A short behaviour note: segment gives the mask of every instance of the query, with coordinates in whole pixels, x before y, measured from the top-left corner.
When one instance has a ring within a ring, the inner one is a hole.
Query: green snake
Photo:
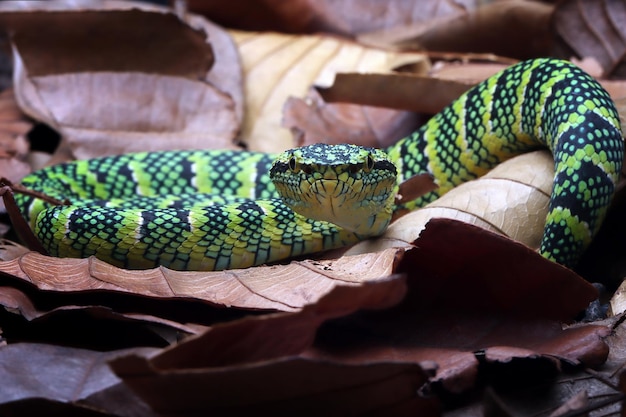
[[[536,59],[515,64],[469,90],[418,130],[384,150],[345,145],[315,145],[289,150],[279,155],[241,151],[221,150],[148,152],[76,161],[49,167],[23,178],[23,186],[71,204],[55,206],[31,195],[15,194],[17,206],[51,256],[82,257],[93,256],[123,268],[140,269],[163,266],[179,270],[218,270],[247,267],[344,246],[383,233],[396,209],[417,209],[464,181],[475,179],[503,161],[521,153],[543,147],[551,149],[555,162],[555,178],[539,254],[567,266],[573,266],[599,229],[612,198],[622,165],[624,148],[618,114],[607,92],[591,77],[569,62],[551,59]],[[416,174],[431,173],[439,189],[397,206],[394,200],[398,184]]]

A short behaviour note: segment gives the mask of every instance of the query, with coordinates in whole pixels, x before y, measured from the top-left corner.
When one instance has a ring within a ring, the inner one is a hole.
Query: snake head
[[[275,159],[270,171],[270,177],[285,203],[297,213],[308,218],[330,222],[363,236],[373,236],[381,234],[389,223],[393,209],[393,204],[397,189],[397,170],[384,151],[376,149],[346,144],[337,145],[316,144],[284,151]]]

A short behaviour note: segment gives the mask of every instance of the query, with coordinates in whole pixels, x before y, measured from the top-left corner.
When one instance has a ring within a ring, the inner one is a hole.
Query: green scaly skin
[[[116,265],[133,269],[150,268],[160,265],[179,270],[216,270],[245,267],[343,246],[384,231],[392,208],[381,210],[382,215],[359,218],[357,230],[348,230],[323,220],[316,220],[297,214],[280,199],[268,175],[277,156],[259,153],[211,150],[131,154],[69,163],[47,168],[25,177],[22,185],[62,200],[69,199],[73,205],[53,207],[36,198],[16,194],[17,205],[52,256],[71,257],[95,256]],[[537,148],[548,147],[555,157],[555,178],[540,253],[547,258],[567,266],[574,265],[600,227],[611,200],[622,164],[624,148],[618,115],[608,94],[595,80],[568,62],[542,58],[520,63],[492,77],[467,92],[414,133],[385,150],[398,170],[398,183],[418,173],[432,173],[440,189],[401,206],[410,210],[424,205],[459,184],[478,177],[506,159]],[[394,186],[381,186],[390,169],[375,150],[345,154],[345,144],[335,148],[321,146],[280,154],[273,174],[306,174],[315,160],[306,162],[309,150],[317,158],[328,152],[350,159],[332,167],[338,177],[364,166],[366,175],[373,165],[367,158],[375,155],[382,171],[372,171],[380,182],[350,176],[349,183],[392,194]],[[375,197],[390,202],[388,197]]]

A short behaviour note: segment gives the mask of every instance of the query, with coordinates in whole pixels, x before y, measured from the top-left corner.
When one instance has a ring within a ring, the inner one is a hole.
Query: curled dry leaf
[[[14,260],[0,263],[0,272],[28,281],[41,290],[77,292],[82,291],[105,290],[162,298],[183,297],[203,300],[216,305],[255,309],[295,311],[313,302],[338,285],[359,285],[364,282],[383,279],[392,273],[400,250],[391,249],[387,251],[326,261],[307,261],[293,262],[287,265],[264,266],[253,268],[215,272],[174,271],[164,268],[131,271],[120,269],[93,258],[85,259],[53,258],[30,252]]]
[[[64,2],[35,2],[35,6],[26,8],[7,3],[0,10],[0,22],[13,32],[12,40],[16,55],[15,66],[16,92],[21,106],[31,116],[50,125],[66,137],[75,155],[81,158],[145,150],[219,148],[231,148],[239,127],[242,105],[234,100],[242,100],[240,83],[226,82],[220,87],[220,78],[239,79],[230,75],[241,73],[232,41],[215,27],[210,26],[221,60],[218,73],[206,77],[214,58],[211,47],[206,41],[204,32],[193,29],[164,8],[138,9],[143,4],[130,2],[92,3],[71,6]],[[112,4],[120,9],[111,10]]]
[[[295,36],[267,33],[260,34],[254,33],[231,32],[239,48],[245,75],[246,108],[242,136],[247,141],[249,149],[274,153],[294,146],[291,132],[281,126],[282,109],[289,96],[304,97],[311,85],[329,86],[337,72],[385,72],[407,63],[425,62],[425,58],[422,54],[390,52],[361,46],[352,42],[328,36]]]

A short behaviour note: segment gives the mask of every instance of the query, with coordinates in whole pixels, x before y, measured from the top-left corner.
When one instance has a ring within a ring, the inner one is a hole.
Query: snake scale
[[[573,266],[600,227],[615,190],[625,153],[618,114],[608,94],[594,79],[572,64],[556,59],[534,59],[511,66],[468,91],[416,131],[383,151],[346,145],[312,145],[275,155],[242,151],[217,150],[148,152],[77,161],[45,168],[22,179],[22,185],[61,200],[69,200],[71,205],[55,206],[24,193],[15,195],[19,209],[51,256],[87,257],[92,255],[118,266],[133,269],[151,268],[160,265],[179,270],[218,270],[246,267],[347,245],[384,231],[394,210],[418,208],[463,182],[479,177],[499,163],[520,153],[547,146],[555,159],[555,178],[540,253],[547,258],[567,266]],[[398,183],[419,173],[430,173],[440,188],[417,199],[393,206]]]

